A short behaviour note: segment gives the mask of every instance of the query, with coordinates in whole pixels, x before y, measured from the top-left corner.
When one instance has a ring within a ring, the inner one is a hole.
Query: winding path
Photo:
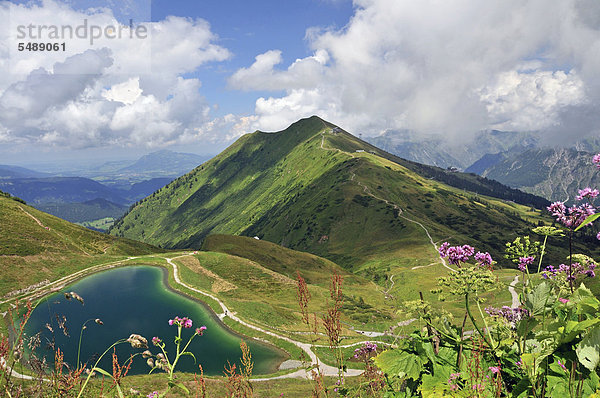
[[[515,291],[515,287],[519,280],[518,274],[510,284],[508,288],[509,291],[512,297],[512,301],[511,308],[517,308],[520,306],[520,302],[518,293]]]
[[[312,345],[294,340],[277,334],[244,321],[231,312],[221,300],[210,294],[188,285],[180,279],[177,265],[171,260],[190,255],[183,255],[172,258],[166,258],[166,260],[173,268],[175,282],[188,289],[206,296],[216,301],[220,306],[223,312],[218,315],[221,320],[226,316],[239,323],[249,328],[279,339],[286,341],[302,349],[309,357],[312,365],[319,368],[320,373],[326,376],[338,376],[338,368],[333,367],[319,362],[318,358],[312,350]],[[279,376],[255,379],[251,381],[261,381],[286,378],[304,378],[308,380],[309,376],[306,369],[301,369],[291,373]],[[351,369],[347,369],[344,376],[357,376],[363,373],[363,370]]]
[[[431,244],[434,248],[436,253],[438,252],[438,248],[427,228],[421,223],[415,220],[409,218],[402,214],[405,212],[398,205],[387,200],[379,197],[373,194],[367,186],[357,180],[356,182],[359,186],[363,187],[363,191],[368,195],[391,206],[398,211],[398,216],[408,221],[416,224],[420,226],[425,232]],[[321,149],[329,151],[337,151],[348,155],[353,158],[355,158],[355,155],[341,150],[336,148],[325,148],[324,146],[325,132],[322,132]],[[440,261],[443,266],[449,270],[455,272],[456,270],[448,266],[444,258],[439,257]],[[354,181],[355,173],[352,173],[351,181]]]

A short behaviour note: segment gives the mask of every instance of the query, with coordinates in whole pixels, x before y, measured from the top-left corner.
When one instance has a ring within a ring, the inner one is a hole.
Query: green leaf
[[[588,288],[582,283],[575,291],[570,298],[573,304],[577,305],[577,314],[586,314],[594,316],[596,312],[600,309],[600,302]]]
[[[544,310],[547,306],[551,306],[557,299],[552,295],[552,287],[548,283],[544,281],[534,288],[532,292],[526,295],[525,306],[532,314],[534,316],[543,314]]]
[[[177,387],[181,389],[187,393],[188,395],[190,392],[187,388],[186,386],[181,383],[176,383],[171,381],[168,383],[170,387]]]
[[[99,373],[111,378],[111,379],[113,378],[112,374],[111,374],[104,370],[100,368],[94,367],[92,370],[92,372],[96,371],[99,372]]]
[[[600,327],[596,326],[587,334],[577,346],[576,352],[579,362],[588,369],[593,372],[600,361]]]
[[[561,339],[561,343],[566,343],[572,341],[578,334],[583,333],[588,330],[600,323],[600,319],[596,318],[592,319],[588,319],[581,322],[572,321],[568,321],[565,330],[565,336]]]
[[[579,230],[588,224],[589,224],[593,222],[599,217],[600,217],[600,213],[597,213],[589,216],[574,230],[575,232]]]
[[[417,355],[409,353],[405,351],[395,349],[397,350],[387,350],[378,355],[374,360],[375,364],[386,374],[391,375],[398,376],[402,378],[406,377],[414,380],[418,380],[421,372],[423,369],[424,361]]]
[[[116,384],[116,388],[118,393],[118,396],[121,398],[125,398],[123,393],[121,389],[119,384]]]

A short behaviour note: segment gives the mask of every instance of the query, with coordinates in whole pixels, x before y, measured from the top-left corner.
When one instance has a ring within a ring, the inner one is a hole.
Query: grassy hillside
[[[0,272],[2,276],[0,280],[0,295],[31,285],[45,279],[53,280],[89,266],[118,257],[139,255],[157,252],[158,249],[149,245],[98,233],[70,223],[0,194]]]
[[[204,240],[201,250],[224,253],[248,259],[258,263],[271,270],[293,279],[300,273],[307,283],[321,285],[327,287],[330,281],[330,277],[334,272],[345,276],[347,272],[334,263],[326,259],[307,253],[289,249],[273,243],[248,237],[227,235],[210,235]]]
[[[472,175],[448,173],[441,169],[413,163],[383,152],[317,117],[298,121],[280,133],[256,133],[245,135],[221,154],[143,200],[112,228],[111,234],[137,239],[167,248],[198,248],[209,234],[224,234],[254,236],[294,249],[308,252],[327,258],[344,267],[380,278],[390,267],[427,265],[438,261],[438,256],[425,230],[437,241],[444,239],[471,244],[481,249],[491,251],[499,259],[505,242],[521,234],[528,234],[530,229],[542,220],[552,222],[538,210],[465,191],[461,185],[509,197],[513,191],[497,183]],[[521,200],[547,201],[515,191]],[[450,187],[438,180],[452,181],[461,188]]]

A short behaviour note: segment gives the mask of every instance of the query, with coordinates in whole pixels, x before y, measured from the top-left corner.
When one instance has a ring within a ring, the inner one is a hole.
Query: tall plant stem
[[[104,352],[98,359],[91,370],[86,379],[77,396],[77,398],[80,398],[82,394],[85,389],[88,382],[97,366],[100,361],[106,354],[111,349],[117,345],[123,343],[127,341],[127,339],[120,339],[114,343],[104,351]]]
[[[548,237],[548,235],[545,235],[544,241],[542,247],[539,261],[538,266],[537,273],[539,274],[541,270],[542,261],[545,254],[545,250]]]
[[[492,344],[490,347],[491,347],[493,351],[495,344],[495,342],[492,336],[485,317],[481,309],[479,302],[476,297],[476,303],[480,314],[484,323],[485,329],[487,331],[489,339]]]
[[[475,328],[488,346],[491,348],[493,347],[488,340],[477,324],[477,323],[472,315],[470,308],[468,296],[469,298],[469,295],[467,292],[465,295],[465,306],[469,317]]]
[[[569,232],[569,280],[570,290],[572,294],[574,290],[572,271],[572,255],[573,257],[572,248],[572,244],[573,232],[571,229]]]

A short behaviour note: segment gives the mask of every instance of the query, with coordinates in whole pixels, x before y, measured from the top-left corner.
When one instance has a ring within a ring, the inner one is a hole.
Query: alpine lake
[[[27,335],[31,336],[40,333],[41,343],[35,353],[38,358],[44,356],[51,367],[54,361],[54,349],[59,348],[64,354],[64,361],[71,365],[76,365],[80,332],[82,336],[80,356],[80,362],[91,368],[102,353],[119,339],[126,339],[132,334],[139,334],[148,340],[149,350],[155,355],[160,352],[159,347],[153,346],[151,340],[155,336],[165,341],[167,353],[172,363],[176,350],[174,340],[177,333],[177,325],[170,326],[167,322],[177,316],[192,318],[194,327],[182,330],[182,349],[198,327],[207,326],[205,333],[194,338],[188,349],[195,357],[184,355],[177,364],[176,371],[200,373],[198,365],[202,366],[205,375],[222,375],[227,362],[239,364],[241,354],[240,343],[242,339],[248,344],[254,364],[253,374],[266,374],[275,372],[288,355],[280,349],[249,338],[244,338],[227,328],[205,304],[173,291],[167,287],[167,270],[158,267],[146,266],[127,266],[90,275],[67,287],[61,292],[48,296],[34,309],[26,328]],[[145,350],[132,348],[129,343],[117,345],[116,350],[120,365],[128,359],[131,354],[140,353]],[[129,374],[147,374],[151,369],[140,354],[134,358]],[[98,366],[112,374],[112,348],[102,359]],[[77,292],[84,300],[84,304],[74,299],[67,300],[63,292]],[[103,325],[96,323],[94,319],[100,319]],[[64,328],[58,325],[64,322]]]

